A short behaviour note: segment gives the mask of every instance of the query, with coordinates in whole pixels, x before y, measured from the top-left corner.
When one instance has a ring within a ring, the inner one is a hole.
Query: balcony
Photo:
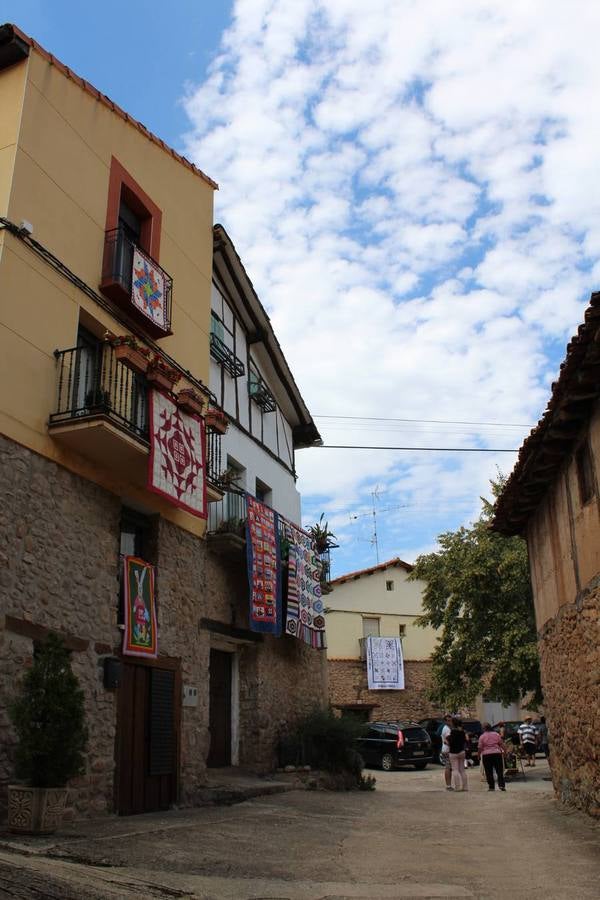
[[[210,339],[210,354],[228,373],[233,378],[237,378],[245,373],[245,367],[243,363],[215,332],[211,332]]]
[[[265,413],[274,412],[276,409],[276,402],[271,392],[264,381],[251,373],[250,379],[248,383],[248,391],[251,398]]]
[[[160,338],[171,334],[171,317],[172,279],[159,264],[129,238],[121,225],[119,228],[106,232],[102,277],[100,288],[105,295],[123,310],[153,338]]]
[[[209,508],[207,538],[211,547],[214,551],[226,556],[239,556],[245,547],[245,530],[247,514],[246,498],[243,492],[230,486],[224,493],[219,501],[211,504]]]
[[[222,501],[227,487],[222,482],[223,469],[222,466],[222,433],[213,429],[207,425],[206,430],[206,467],[207,489],[207,500],[212,503]]]
[[[149,450],[147,386],[144,376],[135,373],[117,361],[112,345],[99,342],[96,346],[83,346],[55,352],[58,372],[56,410],[50,415],[48,425],[50,434],[63,445],[105,468],[109,468],[141,485],[146,483],[146,460]]]

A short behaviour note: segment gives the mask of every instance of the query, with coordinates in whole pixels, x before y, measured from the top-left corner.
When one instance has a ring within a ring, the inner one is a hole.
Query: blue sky
[[[71,2],[9,2],[2,12],[217,180],[216,217],[229,231],[269,313],[300,387],[327,444],[375,444],[389,446],[515,448],[542,412],[566,346],[600,277],[600,200],[596,139],[600,132],[596,53],[589,34],[599,33],[600,8],[584,0],[477,0],[369,0],[232,0],[231,4],[194,2],[109,2],[97,7]],[[380,560],[398,555],[410,561],[435,545],[436,535],[478,515],[480,497],[499,468],[508,473],[515,457],[508,453],[366,451],[301,450],[298,465],[306,525],[324,511],[341,544],[332,563],[335,575],[375,563],[372,508],[376,508]]]

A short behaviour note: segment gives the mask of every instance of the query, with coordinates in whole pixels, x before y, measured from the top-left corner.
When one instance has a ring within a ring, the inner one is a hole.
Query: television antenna
[[[399,505],[381,508],[378,510],[376,505],[380,498],[381,490],[378,485],[371,493],[372,503],[372,509],[368,512],[350,515],[351,520],[363,518],[368,516],[372,518],[372,535],[368,542],[375,548],[376,561],[379,565],[379,550],[377,524],[377,514],[396,510],[404,508],[407,508],[408,504]]]

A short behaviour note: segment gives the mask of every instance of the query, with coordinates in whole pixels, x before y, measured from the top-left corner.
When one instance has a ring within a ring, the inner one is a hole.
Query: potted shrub
[[[122,335],[111,339],[110,343],[114,349],[116,359],[121,363],[134,372],[140,374],[146,374],[149,364],[150,350],[138,343],[134,336],[130,335]]]
[[[87,741],[87,730],[85,724],[84,697],[77,678],[71,668],[69,652],[60,637],[51,633],[35,655],[32,665],[24,677],[21,694],[10,707],[9,713],[17,734],[16,763],[16,776],[24,783],[9,785],[9,827],[12,832],[48,834],[56,830],[60,825],[67,798],[67,782],[84,771],[84,752]]]
[[[323,522],[324,517],[324,513],[322,513],[318,522],[314,525],[308,527],[307,531],[313,540],[317,553],[322,554],[329,550],[339,546],[335,543],[336,537],[328,528],[328,521]]]
[[[155,356],[150,362],[147,371],[147,378],[150,383],[158,387],[170,392],[181,377],[179,370],[169,366],[160,356]]]
[[[211,407],[206,411],[205,422],[207,427],[220,434],[225,434],[228,428],[229,421],[225,413],[221,410]]]
[[[205,404],[207,399],[206,396],[199,393],[190,388],[186,388],[178,392],[177,397],[177,405],[185,412],[196,415],[203,415]]]

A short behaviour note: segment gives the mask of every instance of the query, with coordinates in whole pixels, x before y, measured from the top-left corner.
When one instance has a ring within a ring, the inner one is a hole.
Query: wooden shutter
[[[150,709],[150,769],[149,774],[154,775],[170,774],[174,771],[175,751],[174,708],[174,697],[175,675],[173,671],[155,668],[151,670]]]

